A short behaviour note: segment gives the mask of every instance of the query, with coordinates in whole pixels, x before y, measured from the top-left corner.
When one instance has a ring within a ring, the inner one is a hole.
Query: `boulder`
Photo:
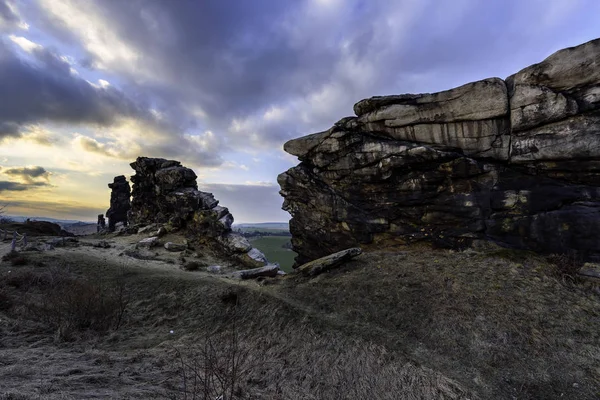
[[[237,279],[244,279],[242,280],[251,279],[255,279],[261,277],[273,277],[278,275],[279,268],[279,264],[270,264],[263,267],[245,270],[237,271],[231,274],[231,277]]]
[[[461,249],[484,239],[505,246],[544,252],[576,252],[585,257],[600,259],[600,74],[600,38],[577,47],[561,50],[540,63],[524,69],[506,79],[490,78],[438,93],[374,97],[360,101],[355,106],[356,117],[343,118],[326,131],[291,140],[284,145],[285,151],[298,157],[300,164],[279,175],[278,180],[284,200],[282,208],[291,214],[292,247],[297,253],[296,266],[351,247],[394,246],[429,240],[434,246]]]
[[[218,265],[213,265],[206,267],[207,272],[217,274],[222,274],[223,272],[223,267]]]
[[[299,267],[298,271],[303,274],[309,276],[315,276],[339,266],[351,259],[363,253],[360,248],[350,248],[309,262]]]
[[[222,242],[224,246],[230,250],[235,253],[247,253],[253,248],[249,242],[244,236],[231,232],[219,238],[221,242]]]
[[[140,240],[136,245],[136,248],[151,248],[155,247],[159,245],[159,238],[155,236],[151,237]]]
[[[167,242],[164,244],[164,248],[169,251],[174,252],[181,252],[186,250],[187,249],[187,245],[185,244],[179,244],[171,242]]]

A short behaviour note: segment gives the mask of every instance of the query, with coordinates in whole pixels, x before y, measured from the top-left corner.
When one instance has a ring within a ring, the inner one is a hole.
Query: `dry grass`
[[[27,264],[29,260],[28,260],[26,256],[16,251],[10,251],[2,257],[2,261],[7,261],[11,263],[11,265],[16,266],[22,266]]]
[[[21,270],[32,274],[17,287],[5,284],[11,265],[0,264],[0,292],[7,295],[12,306],[0,312],[0,397],[19,394],[23,399],[138,398],[202,399],[205,392],[203,380],[212,379],[212,387],[228,394],[241,399],[481,399],[598,398],[600,388],[600,304],[598,296],[552,274],[556,267],[540,257],[524,253],[500,252],[495,254],[457,253],[414,249],[401,253],[367,253],[337,270],[312,279],[291,275],[274,285],[260,286],[253,282],[238,283],[196,272],[133,267],[124,270],[115,262],[75,254],[44,256],[46,267],[35,267],[38,255],[32,255],[32,265]],[[118,330],[85,330],[70,342],[55,341],[54,332],[44,320],[24,312],[23,304],[39,298],[53,278],[53,267],[83,281],[121,282],[128,292],[127,311]],[[231,378],[232,353],[237,354],[235,384],[223,388],[219,382]],[[204,369],[212,371],[208,379]],[[237,315],[233,326],[232,311]]]

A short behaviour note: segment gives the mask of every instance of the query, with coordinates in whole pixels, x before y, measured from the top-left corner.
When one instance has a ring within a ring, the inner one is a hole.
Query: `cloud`
[[[19,178],[23,180],[28,183],[33,183],[34,180],[38,179],[42,179],[48,182],[50,177],[50,172],[46,171],[46,169],[40,166],[34,166],[32,167],[15,167],[2,169],[0,166],[0,170],[3,174]]]
[[[34,60],[23,60],[4,42],[0,41],[0,74],[3,78],[0,82],[0,120],[5,128],[1,131],[6,135],[13,135],[26,124],[47,121],[75,124],[84,123],[105,126],[116,124],[121,117],[130,117],[145,118],[144,110],[126,97],[123,92],[110,88],[95,88],[87,82],[71,73],[69,64],[52,52],[42,47],[28,47]]]
[[[95,130],[100,135],[106,135],[104,145],[92,138],[83,136],[78,140],[82,150],[117,158],[134,158],[140,155],[153,156],[179,157],[183,160],[201,160],[200,165],[214,166],[221,163],[220,153],[223,142],[211,133],[200,134],[188,132],[175,121],[163,118],[161,113],[151,108],[143,101],[137,101],[105,80],[99,79],[97,84],[92,84],[74,73],[66,57],[62,57],[43,47],[23,45],[31,56],[30,60],[24,59],[14,52],[9,45],[0,39],[0,91],[0,138],[21,137],[47,145],[51,144],[49,136],[27,135],[32,126],[47,123],[86,127]]]
[[[84,136],[77,136],[74,140],[75,144],[84,150],[88,152],[95,153],[106,156],[111,157],[115,156],[111,152],[107,150],[107,146],[103,144],[92,138]]]
[[[11,31],[15,29],[22,29],[26,30],[30,27],[22,20],[17,8],[13,2],[5,0],[0,0],[0,33],[5,32]]]
[[[48,182],[39,182],[23,183],[8,181],[0,181],[0,192],[5,191],[15,191],[19,192],[39,188],[39,187],[50,186]]]

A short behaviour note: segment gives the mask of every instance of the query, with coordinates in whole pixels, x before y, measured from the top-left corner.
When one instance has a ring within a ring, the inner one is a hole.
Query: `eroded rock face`
[[[244,238],[232,232],[231,228],[234,218],[226,207],[219,206],[217,201],[211,193],[199,191],[196,182],[196,174],[190,169],[183,166],[178,161],[155,158],[140,157],[130,165],[137,172],[131,179],[133,184],[130,219],[133,223],[142,225],[165,224],[170,229],[183,231],[194,241],[225,257],[232,258],[242,266],[259,267],[266,264],[266,259],[260,260],[255,257],[256,252],[260,253],[257,249],[253,249]]]
[[[560,52],[504,80],[492,78],[434,94],[375,97],[358,102],[354,107],[357,117],[343,118],[327,131],[289,141],[283,148],[302,162],[278,177],[284,202],[283,208],[291,213],[290,227],[297,265],[353,246],[405,244],[420,240],[428,240],[445,247],[466,247],[475,240],[492,240],[503,245],[545,252],[577,251],[591,258],[600,257],[600,43],[600,39]]]

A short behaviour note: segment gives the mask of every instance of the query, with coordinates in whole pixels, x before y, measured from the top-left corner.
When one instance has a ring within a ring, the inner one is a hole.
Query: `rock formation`
[[[559,51],[540,63],[530,66],[504,80],[494,78],[472,83],[440,93],[375,97],[358,102],[353,109],[357,116],[344,118],[327,131],[288,141],[283,148],[302,162],[278,177],[285,210],[291,213],[290,227],[297,265],[352,246],[407,244],[421,239],[452,248],[467,246],[476,240],[490,240],[505,246],[545,252],[576,252],[588,258],[600,258],[600,38],[579,46]]]
[[[131,198],[131,191],[129,183],[123,175],[113,178],[113,183],[109,183],[108,186],[111,190],[110,208],[106,211],[106,216],[109,220],[109,231],[114,233],[116,224],[121,222],[127,227],[128,221],[128,213],[131,207],[130,196]]]
[[[217,201],[211,193],[199,191],[196,182],[197,175],[190,169],[183,166],[178,161],[156,158],[138,157],[136,161],[130,164],[136,173],[131,179],[133,183],[131,207],[129,215],[132,223],[140,225],[163,224],[170,230],[181,230],[193,241],[208,248],[219,255],[235,260],[243,266],[260,267],[266,265],[266,259],[261,252],[253,248],[245,238],[232,232],[231,228],[234,218],[226,207],[219,206]]]

